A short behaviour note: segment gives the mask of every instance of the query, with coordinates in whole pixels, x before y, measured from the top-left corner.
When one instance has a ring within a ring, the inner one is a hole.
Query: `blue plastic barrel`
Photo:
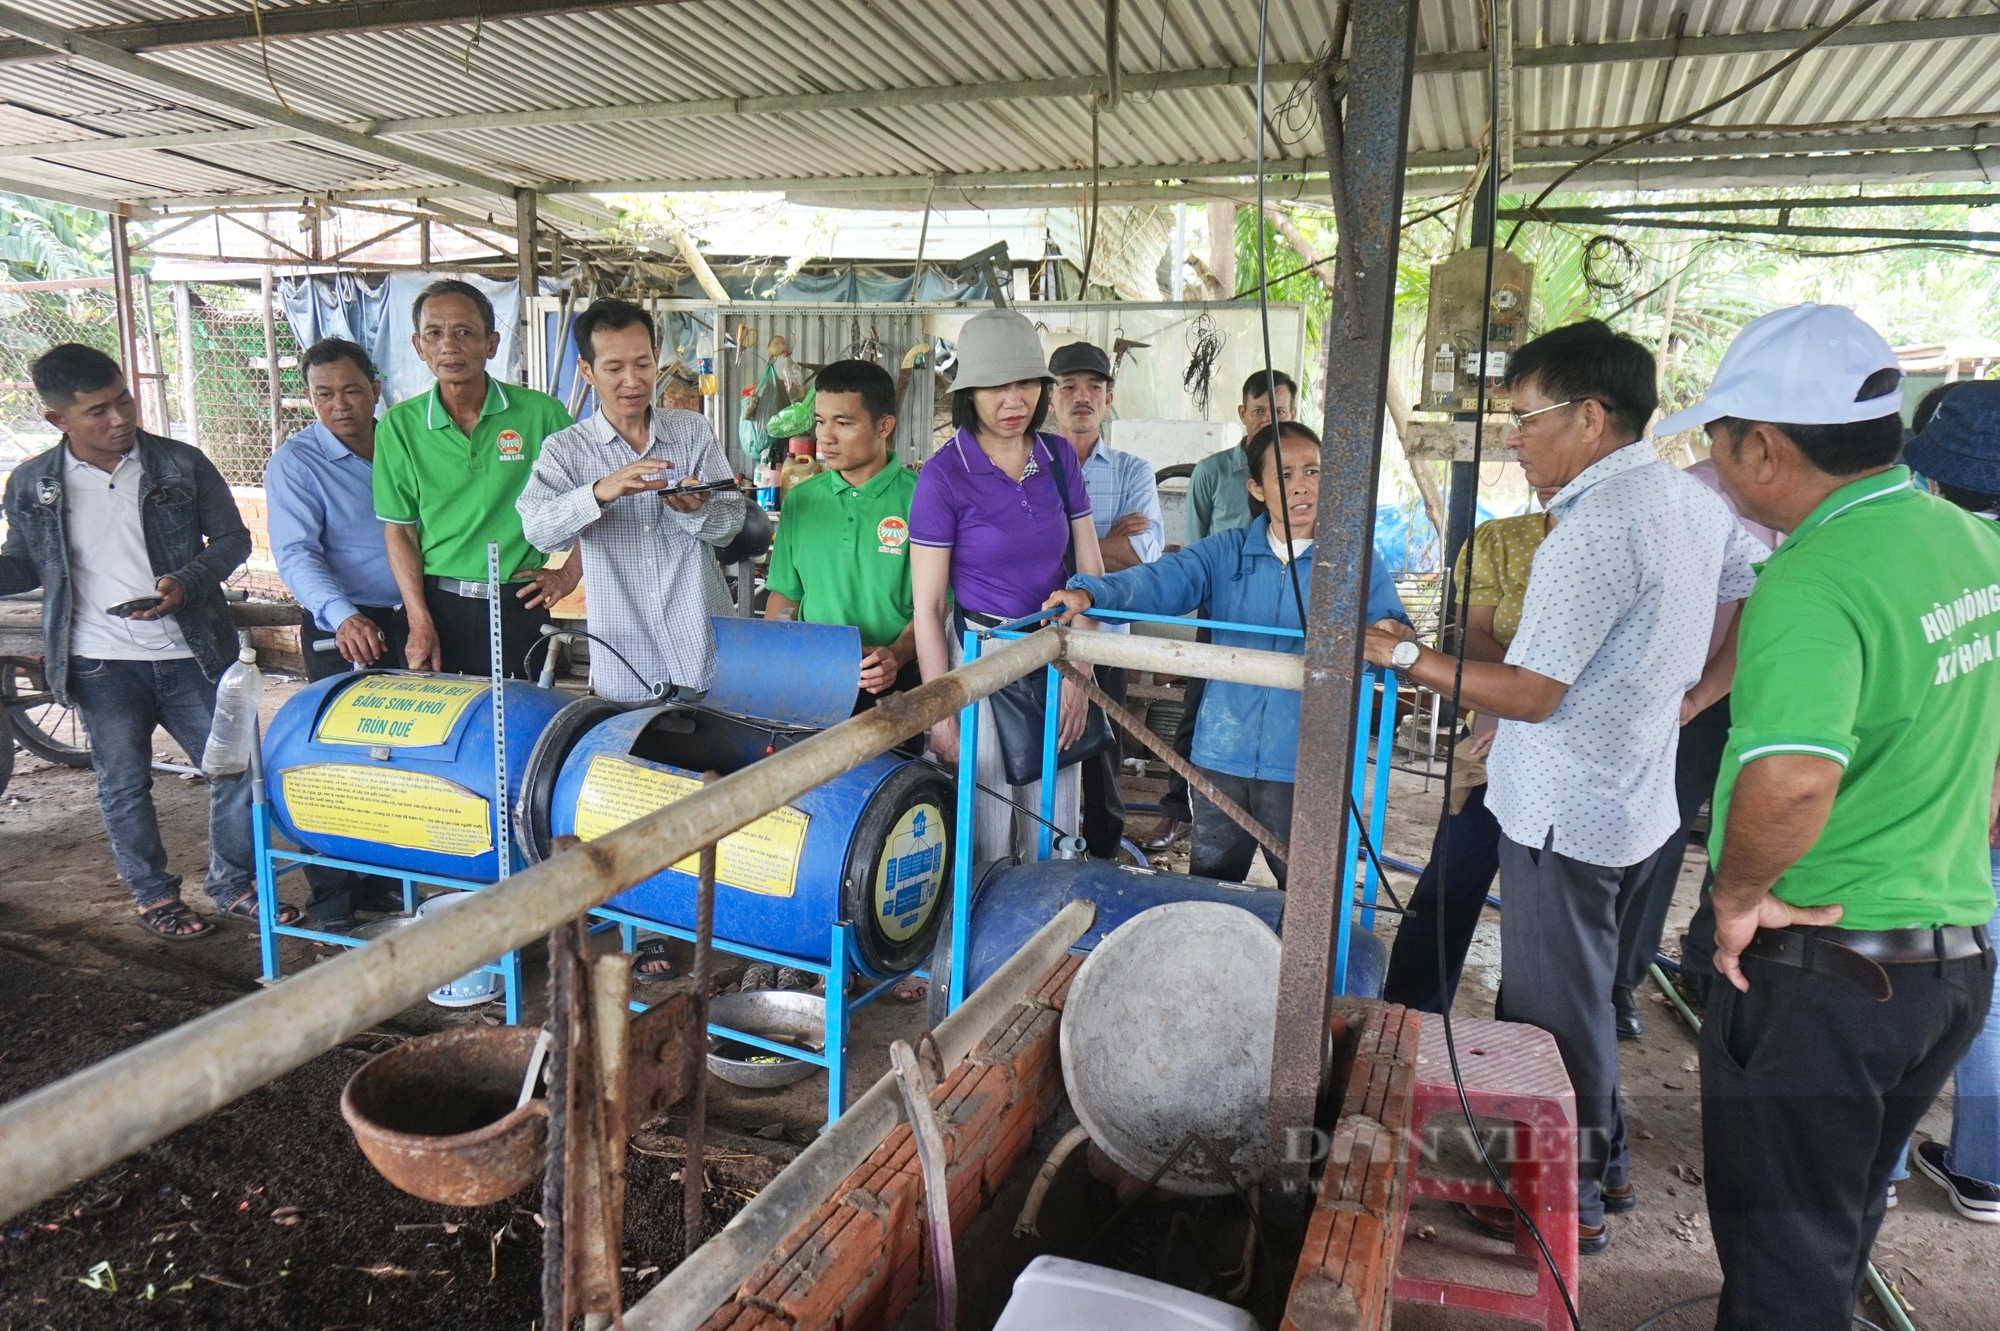
[[[830,960],[832,927],[841,920],[853,924],[853,961],[870,975],[906,973],[926,960],[948,894],[953,783],[950,773],[928,762],[883,755],[870,759],[719,842],[714,924],[716,938],[822,963]],[[617,712],[590,725],[592,704],[579,704],[551,734],[588,724],[561,760],[545,802],[536,789],[527,793],[530,807],[545,807],[548,836],[598,837],[698,790],[705,772],[728,775],[811,733],[681,703]],[[690,930],[695,924],[696,864],[692,857],[611,899],[607,906],[646,919]]]
[[[318,853],[391,869],[488,883],[503,876],[494,846],[494,767],[490,682],[473,677],[389,671],[335,675],[307,686],[281,706],[263,738],[263,761],[273,815],[284,836]],[[505,684],[509,792],[518,792],[531,748],[566,701],[565,695],[518,680]]]
[[[966,994],[976,989],[1071,900],[1092,900],[1098,910],[1092,927],[1074,946],[1085,952],[1130,918],[1152,907],[1179,901],[1210,901],[1239,906],[1281,934],[1285,891],[1090,860],[1050,860],[1025,863],[1001,862],[990,867],[975,888],[968,948]],[[1351,932],[1346,995],[1379,998],[1386,969],[1387,949],[1373,933],[1356,927]],[[941,976],[948,957],[949,939],[940,937],[931,973]],[[1162,984],[1174,984],[1174,977],[1162,977]],[[944,987],[940,982],[931,991],[939,994]]]

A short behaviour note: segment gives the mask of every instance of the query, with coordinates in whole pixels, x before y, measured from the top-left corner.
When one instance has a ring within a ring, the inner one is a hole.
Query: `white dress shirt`
[[[1600,459],[1565,486],[1548,506],[1557,523],[1535,554],[1518,632],[1505,661],[1569,686],[1553,715],[1541,723],[1501,720],[1489,761],[1488,805],[1509,840],[1540,850],[1552,835],[1556,853],[1599,866],[1623,867],[1641,863],[1680,826],[1674,781],[1681,699],[1700,677],[1715,607],[1747,598],[1754,584],[1753,564],[1769,552],[1746,533],[1716,495],[1660,461],[1651,444],[1641,440]]]
[[[550,554],[580,540],[584,554],[584,584],[589,630],[628,660],[632,670],[595,642],[590,653],[592,690],[615,701],[645,701],[657,682],[705,690],[712,681],[716,654],[709,615],[731,613],[732,604],[715,555],[740,531],[745,510],[742,495],[729,491],[711,493],[694,513],[681,513],[667,506],[658,492],[638,492],[600,505],[592,490],[597,481],[639,458],[657,458],[678,484],[690,476],[703,483],[733,480],[733,473],[705,418],[691,411],[655,409],[651,412],[648,450],[637,454],[601,412],[548,437],[516,505],[528,543]]]
[[[108,607],[136,598],[155,595],[157,581],[146,546],[140,503],[143,473],[136,449],[125,452],[110,473],[75,457],[65,444],[63,455],[64,497],[72,596],[70,651],[73,655],[104,660],[163,660],[193,656],[173,616],[147,621],[118,618],[105,613]]]

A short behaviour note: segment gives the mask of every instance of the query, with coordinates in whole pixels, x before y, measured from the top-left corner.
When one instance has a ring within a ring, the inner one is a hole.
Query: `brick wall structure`
[[[1412,1118],[1422,1013],[1377,1001],[1336,999],[1332,1020],[1336,1078],[1345,1086],[1338,1116],[1331,1130],[1327,1159],[1280,1331],[1376,1331],[1389,1325],[1396,1267],[1408,1212],[1409,1131]]]
[[[899,1125],[828,1201],[792,1234],[707,1322],[703,1331],[882,1331],[900,1319],[930,1267],[923,1188],[910,1127]],[[1055,965],[965,1062],[944,1079],[933,1097],[949,1158],[947,1184],[954,1235],[961,1234],[984,1209],[1033,1140],[1037,1125],[1063,1086],[1057,1037],[1063,1001],[1081,959],[1071,956]]]

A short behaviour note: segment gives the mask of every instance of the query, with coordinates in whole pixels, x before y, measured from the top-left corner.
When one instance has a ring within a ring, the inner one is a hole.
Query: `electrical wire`
[[[1441,1027],[1455,1091],[1474,1146],[1493,1183],[1534,1242],[1561,1295],[1565,1312],[1574,1331],[1583,1329],[1573,1296],[1536,1222],[1518,1200],[1487,1149],[1465,1087],[1452,1024],[1445,912],[1435,910],[1436,952],[1441,995]],[[1484,357],[1491,340],[1491,319],[1497,247],[1498,175],[1482,188],[1477,206],[1486,212],[1485,266],[1480,329],[1481,368],[1478,376],[1471,476],[1477,477],[1484,444],[1488,381]],[[1467,642],[1463,627],[1469,618],[1471,582],[1469,575],[1459,589],[1459,627],[1453,646],[1454,670],[1450,701],[1453,716],[1459,716]],[[1437,862],[1440,885],[1445,881],[1449,867],[1451,800],[1457,745],[1447,751]],[[1489,40],[1491,58],[1488,88],[1489,142],[1496,142],[1499,130],[1500,44]],[[1497,31],[1497,0],[1486,0],[1490,31]]]
[[[533,679],[532,659],[537,648],[546,645],[552,652],[558,632],[586,639],[603,647],[627,669],[639,683],[657,699],[666,698],[676,686],[671,681],[657,682],[647,680],[616,647],[582,628],[546,632],[529,646],[522,659],[523,675]]]
[[[1610,142],[1594,150],[1556,176],[1527,206],[1531,210],[1538,207],[1559,187],[1587,166],[1634,144],[1692,124],[1767,82],[1795,64],[1874,7],[1878,0],[1860,1],[1830,25],[1817,31],[1813,37],[1749,80],[1692,112],[1669,121],[1648,126],[1628,137]],[[1510,248],[1526,219],[1517,222],[1507,241]],[[1493,124],[1497,133],[1497,114]]]
[[[1632,1328],[1632,1331],[1651,1331],[1668,1317],[1677,1312],[1708,1302],[1718,1300],[1721,1292],[1716,1291],[1685,1299],[1670,1305],[1649,1316]],[[1851,1314],[1852,1324],[1860,1326],[1865,1331],[1885,1331],[1880,1326],[1858,1313]]]

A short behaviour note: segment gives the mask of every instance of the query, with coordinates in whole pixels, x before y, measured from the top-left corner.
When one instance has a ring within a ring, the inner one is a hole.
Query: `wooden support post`
[[[282,441],[282,386],[277,354],[276,326],[274,304],[274,277],[272,269],[267,266],[262,270],[260,289],[264,354],[266,362],[266,383],[268,403],[267,420],[270,450],[274,451]]]
[[[138,325],[137,345],[144,353],[144,385],[133,385],[139,394],[147,428],[163,436],[170,432],[170,418],[163,362],[157,328],[153,315],[153,295],[150,275],[138,274],[136,278],[135,315]]]
[[[693,1254],[703,1241],[705,1226],[705,1194],[706,1038],[699,1038],[690,1053],[692,1092],[684,1138],[683,1198],[684,1214],[684,1259]],[[702,849],[698,862],[698,887],[695,953],[692,976],[693,1028],[705,1035],[708,1018],[708,990],[712,981],[712,943],[717,851],[713,844]],[[845,996],[828,993],[826,1002],[845,1002]]]
[[[528,359],[531,340],[528,335],[533,316],[532,302],[538,291],[538,197],[533,189],[522,188],[515,191],[516,216],[515,227],[520,308],[520,319],[517,335],[522,367],[522,383],[529,383]]]
[[[1318,92],[1340,236],[1336,289],[1326,333],[1326,406],[1321,469],[1321,540],[1316,545],[1306,641],[1290,869],[1267,1127],[1264,1215],[1295,1222],[1305,1210],[1334,951],[1354,875],[1348,803],[1362,667],[1361,640],[1386,404],[1416,28],[1417,0],[1358,0],[1352,12],[1353,47],[1344,85],[1335,86],[1328,71]]]
[[[188,282],[176,281],[172,286],[176,337],[179,364],[177,377],[182,417],[183,442],[198,446],[199,434],[195,372],[196,353],[194,344],[191,296]]]
[[[120,362],[131,388],[138,391],[136,327],[132,295],[133,280],[127,218],[115,214],[111,218],[110,235],[114,282],[113,286]]]

